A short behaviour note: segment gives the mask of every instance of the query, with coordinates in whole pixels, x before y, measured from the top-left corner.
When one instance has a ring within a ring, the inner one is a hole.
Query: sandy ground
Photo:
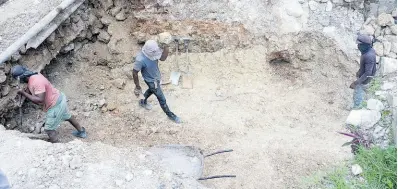
[[[125,71],[133,65],[120,63],[118,68],[112,69],[76,58],[71,66],[62,61],[70,60],[70,56],[62,60],[55,66],[50,66],[47,70],[53,83],[68,96],[71,108],[89,132],[88,142],[100,141],[124,148],[137,145],[148,146],[163,144],[186,144],[198,146],[208,152],[221,149],[235,149],[232,153],[216,156],[206,162],[205,175],[226,174],[237,174],[237,179],[226,179],[203,182],[207,186],[213,188],[293,188],[298,187],[303,178],[315,172],[336,164],[350,157],[349,149],[340,147],[347,139],[335,133],[342,128],[345,117],[348,113],[344,108],[348,102],[344,96],[348,92],[346,84],[342,79],[344,71],[337,68],[327,74],[337,74],[329,77],[321,75],[320,70],[312,70],[311,67],[318,67],[315,62],[302,63],[302,69],[298,69],[295,73],[284,71],[295,68],[282,65],[273,66],[264,61],[266,49],[260,45],[249,49],[230,52],[224,50],[213,53],[193,53],[189,55],[194,83],[194,89],[185,89],[170,85],[164,86],[164,92],[171,110],[181,117],[184,123],[177,125],[168,120],[160,108],[155,97],[151,97],[150,101],[154,108],[149,112],[138,107],[138,99],[133,95],[134,83],[125,75]],[[106,46],[98,43],[84,47],[75,57],[88,57],[92,60],[97,59],[100,52],[108,50]],[[167,61],[160,63],[164,78],[168,76],[171,70],[175,70],[175,58],[172,54]],[[110,104],[117,109],[103,113],[100,109],[92,108],[102,99],[106,99],[109,108]],[[72,127],[65,123],[60,131],[64,141],[71,140]],[[113,84],[116,79],[125,79],[126,85],[123,89],[119,89]],[[182,68],[186,65],[185,56],[177,56]],[[132,47],[128,54],[138,51],[138,47]],[[334,67],[333,65],[326,65],[325,69]],[[330,84],[331,79],[336,83]]]

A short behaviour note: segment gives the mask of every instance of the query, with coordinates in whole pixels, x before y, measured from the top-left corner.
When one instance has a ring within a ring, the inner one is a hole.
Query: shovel
[[[190,63],[188,58],[189,44],[189,42],[192,40],[189,38],[183,38],[186,57],[187,69],[187,73],[185,74],[184,75],[182,79],[182,88],[187,89],[192,89],[193,87],[193,79],[191,75],[190,68]]]
[[[170,80],[172,84],[177,86],[179,83],[179,81],[181,74],[179,71],[172,71],[174,72],[171,72],[170,76]],[[176,44],[176,53],[175,58],[177,66],[177,69],[179,70],[179,66],[177,57],[178,55],[179,40],[180,39],[176,38],[174,40]]]

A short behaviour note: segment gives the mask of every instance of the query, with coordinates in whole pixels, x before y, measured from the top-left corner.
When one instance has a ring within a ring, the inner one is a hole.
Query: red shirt
[[[41,74],[37,74],[37,75],[30,76],[28,83],[28,87],[31,93],[32,94],[37,95],[45,92],[45,97],[43,105],[43,110],[46,111],[55,105],[59,97],[60,93],[57,89],[53,87],[51,83],[42,75]]]

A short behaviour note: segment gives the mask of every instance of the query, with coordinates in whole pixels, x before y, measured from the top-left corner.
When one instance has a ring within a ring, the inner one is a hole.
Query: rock
[[[111,102],[109,102],[106,107],[106,110],[113,111],[117,108],[115,103]]]
[[[383,32],[384,30],[384,35],[391,35],[392,33],[389,27],[388,27],[384,28]]]
[[[108,43],[109,42],[111,37],[108,32],[107,32],[103,30],[101,31],[100,32],[98,36],[98,40],[104,43]]]
[[[382,73],[383,75],[387,75],[392,73],[396,73],[397,71],[397,59],[390,58],[384,57],[382,57],[380,61],[381,63],[381,65],[383,69],[382,68]]]
[[[20,46],[19,52],[21,55],[25,55],[27,51],[26,47],[24,44],[21,48]]]
[[[173,40],[173,39],[172,35],[168,32],[164,32],[159,34],[158,35],[158,43],[160,44],[164,43],[162,44],[170,44]]]
[[[382,90],[390,90],[394,88],[395,84],[391,82],[385,82],[381,87]]]
[[[127,17],[125,13],[125,11],[120,11],[115,17],[117,21],[123,21],[127,19]]]
[[[134,175],[130,173],[127,173],[126,177],[125,175],[125,178],[127,182],[131,181],[134,177]]]
[[[378,26],[375,30],[374,35],[376,38],[380,36],[381,36],[381,28],[379,27]]]
[[[54,31],[53,33],[52,33],[46,38],[46,42],[49,44],[53,44],[55,41],[56,35]]]
[[[308,5],[311,11],[315,11],[318,7],[320,5],[316,2],[312,0],[308,2]]]
[[[373,110],[351,110],[351,111],[346,121],[346,124],[352,125],[354,126],[358,126],[364,129],[367,129],[371,128],[379,121],[381,117],[381,113],[377,111]]]
[[[1,97],[7,96],[9,94],[10,90],[10,86],[8,85],[4,85],[1,89]]]
[[[381,13],[378,17],[378,25],[383,26],[389,26],[394,24],[394,19],[391,14]]]
[[[375,43],[374,43],[373,47],[376,52],[377,55],[379,56],[383,56],[384,54],[384,48],[382,43],[378,42],[377,42]]]
[[[0,131],[5,131],[6,129],[4,125],[0,124]]]
[[[120,11],[121,13],[122,8],[120,7],[115,7],[110,10],[110,15],[115,17]]]
[[[136,35],[135,35],[137,42],[137,44],[143,44],[147,41],[147,37],[145,33],[140,33]]]
[[[333,7],[333,6],[332,2],[328,1],[327,0],[327,5],[325,11],[329,12],[332,11]]]
[[[53,184],[47,189],[60,189],[60,188],[57,184]]]
[[[101,85],[99,89],[102,91],[103,90],[105,90],[105,86],[103,85]]]
[[[379,63],[381,58],[381,57],[376,55],[376,63]]]
[[[389,55],[389,54],[391,50],[391,43],[390,42],[386,40],[387,41],[383,41],[383,52],[385,56]]]
[[[289,16],[292,16],[298,18],[302,16],[304,12],[301,6],[288,6],[290,7],[286,8],[286,11]]]
[[[393,52],[390,52],[387,56],[387,57],[395,59],[397,58],[397,54]]]
[[[368,35],[372,35],[372,37],[375,33],[375,29],[370,25],[365,25],[364,27],[363,25],[363,29],[359,32],[362,34]]]
[[[33,133],[31,132],[35,131],[35,126],[30,126],[29,128],[29,132]]]
[[[112,18],[111,17],[106,15],[107,16],[103,16],[100,20],[103,25],[108,26],[112,23]]]
[[[115,180],[115,185],[119,187],[121,187],[123,184],[123,180]]]
[[[142,173],[147,176],[148,176],[152,175],[153,171],[151,170],[146,170]]]
[[[60,53],[65,54],[73,50],[74,50],[75,46],[73,42],[71,42],[71,43],[63,47],[60,51]]]
[[[98,104],[100,108],[101,108],[106,105],[106,100],[105,99],[101,99]]]
[[[393,26],[389,26],[389,30],[390,29],[392,34],[395,35],[397,35],[397,26],[395,25],[391,25]]]
[[[83,175],[83,173],[79,171],[77,172],[75,173],[77,174],[75,174],[77,178],[81,178]]]
[[[386,129],[380,126],[376,126],[376,128],[374,130],[372,135],[374,140],[376,140],[382,138],[386,133]]]
[[[2,70],[0,70],[0,84],[5,82],[7,80],[7,76],[6,76],[4,71]]]
[[[356,176],[362,173],[363,171],[361,167],[357,164],[353,164],[355,165],[352,165],[352,169],[351,170],[354,176],[355,175]]]
[[[103,58],[99,58],[96,65],[101,66],[107,66],[109,62],[107,59]]]
[[[105,11],[108,10],[114,5],[113,0],[99,0],[101,1],[97,1],[99,2],[101,6]]]
[[[73,158],[69,163],[69,167],[72,169],[76,169],[81,167],[82,165],[82,161],[81,157],[77,155],[78,156],[74,156]]]
[[[367,109],[371,110],[375,110],[380,112],[380,111],[384,109],[384,105],[383,104],[380,100],[374,99],[369,99],[367,102]]]
[[[299,3],[302,4],[306,2],[306,0],[298,0]]]
[[[113,81],[113,85],[117,87],[119,89],[124,89],[126,82],[124,79],[117,79]]]

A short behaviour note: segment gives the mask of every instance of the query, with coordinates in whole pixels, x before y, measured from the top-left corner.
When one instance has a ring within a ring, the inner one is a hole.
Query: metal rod
[[[213,156],[214,155],[223,153],[227,152],[231,152],[234,150],[231,149],[227,149],[229,150],[223,150],[212,153],[204,156],[205,157]]]
[[[216,175],[218,176],[204,177],[197,179],[199,180],[206,180],[220,178],[236,178],[236,175]]]

